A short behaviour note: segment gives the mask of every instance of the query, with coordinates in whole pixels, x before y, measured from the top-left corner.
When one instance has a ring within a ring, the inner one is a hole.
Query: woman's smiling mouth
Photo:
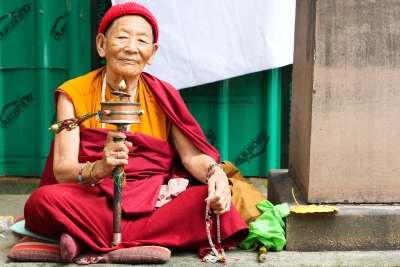
[[[134,64],[138,64],[137,60],[131,59],[122,59],[120,60],[127,64],[134,65]]]

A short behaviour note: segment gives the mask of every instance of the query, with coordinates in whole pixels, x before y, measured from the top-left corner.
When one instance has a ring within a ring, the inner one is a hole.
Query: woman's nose
[[[133,38],[128,38],[127,42],[124,48],[125,51],[130,52],[137,52],[138,44],[137,46],[137,41]]]

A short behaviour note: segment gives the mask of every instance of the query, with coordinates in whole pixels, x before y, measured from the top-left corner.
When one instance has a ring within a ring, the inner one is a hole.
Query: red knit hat
[[[121,4],[113,5],[106,13],[102,19],[97,33],[104,33],[110,23],[116,18],[120,16],[130,14],[139,15],[145,18],[149,22],[153,29],[154,39],[154,43],[157,43],[158,39],[158,25],[156,19],[148,9],[141,5],[134,2],[128,2]]]

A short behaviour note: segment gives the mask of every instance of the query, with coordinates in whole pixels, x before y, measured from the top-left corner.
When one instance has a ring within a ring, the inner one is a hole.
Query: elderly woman
[[[147,64],[151,64],[158,48],[157,42],[159,31],[156,19],[146,8],[133,2],[123,4],[113,6],[106,14],[101,22],[96,40],[98,54],[107,61],[105,67],[64,83],[55,91],[55,103],[58,119],[62,120],[96,112],[101,109],[100,102],[112,100],[112,91],[117,90],[122,79],[126,84],[126,92],[133,96],[133,101],[140,103],[145,113],[140,124],[131,124],[129,130],[122,133],[115,130],[115,126],[101,123],[94,117],[84,122],[77,128],[71,131],[63,131],[57,134],[42,177],[40,188],[33,193],[25,207],[25,227],[30,231],[53,238],[61,239],[61,251],[64,260],[71,261],[82,252],[89,249],[95,252],[107,252],[115,249],[147,245],[154,245],[181,249],[210,248],[205,225],[206,198],[210,197],[210,206],[214,213],[221,215],[221,227],[212,227],[211,238],[217,244],[217,231],[220,231],[222,247],[237,246],[248,234],[247,226],[231,202],[231,194],[226,174],[219,166],[219,154],[206,140],[199,125],[189,113],[177,90],[170,85],[142,71]],[[123,187],[122,240],[116,247],[111,248],[113,216],[112,202],[113,198],[113,181],[110,174],[117,165],[124,165],[128,185]],[[168,184],[179,194],[168,198],[162,188]],[[114,138],[126,138],[125,142],[114,142]],[[215,215],[210,218],[215,221]]]

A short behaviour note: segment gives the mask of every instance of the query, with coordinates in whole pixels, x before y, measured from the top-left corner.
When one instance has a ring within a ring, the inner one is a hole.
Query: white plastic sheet
[[[145,71],[150,73],[180,89],[230,78],[250,73],[292,64],[293,60],[295,5],[295,0],[161,0],[135,0],[149,9],[157,19],[160,29],[159,42],[159,49],[151,66],[146,66]],[[112,0],[113,5],[130,1],[128,0]]]

